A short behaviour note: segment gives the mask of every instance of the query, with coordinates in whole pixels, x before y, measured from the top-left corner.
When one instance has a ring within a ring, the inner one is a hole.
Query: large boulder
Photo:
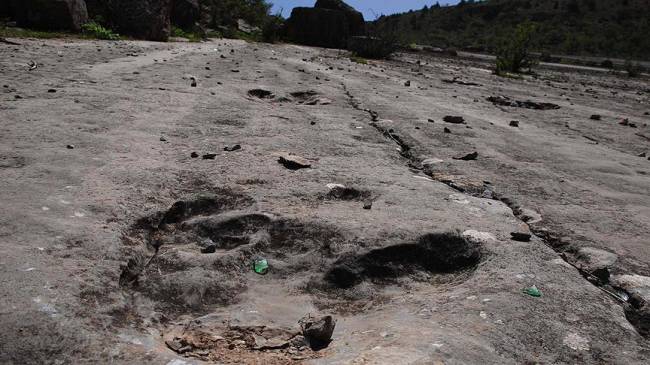
[[[171,30],[171,24],[170,19],[172,7],[172,0],[110,0],[111,21],[116,27],[119,33],[131,35],[140,38],[156,41],[167,41]]]
[[[172,24],[184,29],[190,29],[196,25],[200,20],[200,6],[198,0],[174,0],[171,15],[171,20]]]
[[[10,1],[15,19],[20,26],[46,30],[66,30],[79,31],[82,25],[88,21],[88,15],[85,0],[2,0],[3,3]]]
[[[348,41],[352,36],[365,34],[365,23],[362,14],[340,0],[318,0],[314,8],[298,7],[293,9],[291,16],[287,21],[285,27],[285,35],[291,40],[295,42],[308,45],[335,48],[346,48]]]

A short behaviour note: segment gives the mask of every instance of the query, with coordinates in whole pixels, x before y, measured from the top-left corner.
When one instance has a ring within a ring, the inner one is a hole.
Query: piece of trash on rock
[[[268,273],[269,267],[268,263],[266,259],[260,258],[262,259],[256,259],[253,264],[253,268],[256,273],[262,275],[264,275]]]
[[[533,286],[526,288],[523,291],[524,293],[534,297],[541,297],[542,295],[541,291],[534,285]]]

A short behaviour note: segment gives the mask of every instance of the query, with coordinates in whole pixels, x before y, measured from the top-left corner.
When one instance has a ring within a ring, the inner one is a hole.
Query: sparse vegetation
[[[171,36],[174,37],[185,38],[189,40],[191,42],[199,42],[201,41],[203,37],[199,34],[196,32],[190,32],[174,26],[171,31]]]
[[[119,34],[115,33],[111,30],[95,22],[90,22],[83,25],[82,28],[83,34],[90,36],[97,39],[106,40],[119,40],[120,38]]]
[[[525,69],[530,70],[535,63],[530,53],[534,34],[536,30],[535,26],[529,23],[525,23],[517,26],[515,30],[509,35],[502,39],[501,44],[497,50],[496,55],[496,73],[500,75],[507,73],[518,73]]]
[[[360,64],[368,64],[368,60],[362,57],[352,55],[350,58],[351,61]]]
[[[72,33],[64,32],[42,31],[22,28],[12,27],[8,27],[0,23],[0,37],[13,38],[38,38],[42,39],[61,38],[76,36]]]
[[[613,58],[650,60],[650,23],[647,18],[650,11],[650,2],[639,0],[622,1],[618,0],[579,0],[575,1],[523,0],[489,0],[485,1],[465,1],[462,6],[433,6],[417,11],[380,17],[371,27],[375,34],[380,37],[384,34],[398,34],[398,43],[406,45],[413,42],[422,45],[430,45],[443,48],[454,47],[472,51],[494,53],[498,45],[498,36],[504,31],[526,21],[534,22],[538,27],[537,41],[538,51],[545,51],[554,55],[571,55],[600,56]]]

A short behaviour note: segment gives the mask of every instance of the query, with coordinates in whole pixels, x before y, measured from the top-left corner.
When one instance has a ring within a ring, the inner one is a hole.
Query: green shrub
[[[517,26],[515,30],[501,40],[501,43],[497,49],[496,54],[496,73],[500,75],[510,72],[514,73],[518,73],[527,68],[529,71],[535,63],[530,53],[536,28],[533,24],[525,23]]]
[[[350,58],[351,61],[360,64],[368,64],[368,60],[362,57],[352,55]]]
[[[185,38],[189,40],[191,42],[197,42],[201,41],[203,37],[198,33],[196,32],[191,32],[185,31],[179,27],[173,26],[171,30],[171,36],[174,37]]]
[[[386,38],[382,38],[363,36],[356,36],[349,39],[348,49],[352,52],[354,56],[373,59],[384,59],[389,58],[396,48],[394,42]]]
[[[280,38],[281,29],[283,25],[283,18],[279,15],[274,15],[267,17],[262,26],[262,37],[263,41],[269,43],[273,43],[277,42]]]
[[[112,30],[108,29],[93,21],[82,25],[83,33],[97,39],[108,40],[119,40],[120,38],[119,34],[114,33]]]

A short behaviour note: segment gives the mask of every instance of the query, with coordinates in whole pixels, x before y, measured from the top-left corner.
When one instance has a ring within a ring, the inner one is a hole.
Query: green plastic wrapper
[[[257,259],[254,261],[253,268],[254,270],[257,274],[264,275],[267,273],[269,268],[268,263],[266,259]]]
[[[524,289],[523,292],[531,296],[536,297],[541,297],[542,295],[541,291],[534,285],[532,286]]]

